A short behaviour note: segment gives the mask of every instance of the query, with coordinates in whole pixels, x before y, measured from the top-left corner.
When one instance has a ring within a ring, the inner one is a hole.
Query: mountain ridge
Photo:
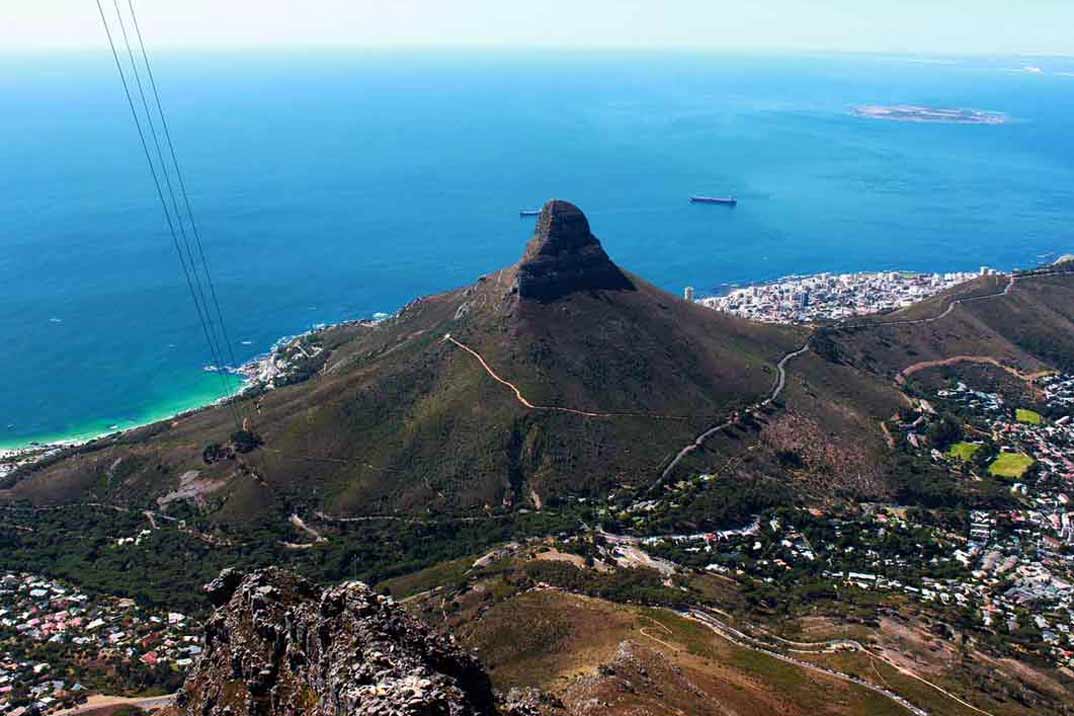
[[[349,326],[327,334],[327,349],[304,382],[240,401],[266,445],[234,462],[203,464],[204,446],[227,439],[224,409],[214,408],[79,453],[18,483],[14,494],[51,502],[84,492],[135,500],[175,491],[181,476],[195,470],[232,517],[259,512],[272,492],[294,495],[335,513],[469,509],[528,504],[568,493],[597,494],[625,479],[640,485],[712,418],[756,402],[771,389],[777,360],[801,341],[802,329],[752,324],[681,300],[616,267],[593,236],[583,213],[565,201],[548,202],[519,264],[482,277],[473,285],[417,300],[377,327]],[[444,340],[446,333],[470,347],[535,404],[567,406],[581,412],[624,413],[613,420],[533,411],[488,375],[473,356]],[[127,467],[123,486],[107,475],[116,459]],[[682,421],[664,421],[654,431],[653,416],[684,416]],[[421,475],[420,479],[394,480],[398,474]]]

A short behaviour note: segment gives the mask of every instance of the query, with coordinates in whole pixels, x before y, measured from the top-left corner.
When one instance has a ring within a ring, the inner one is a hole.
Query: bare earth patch
[[[216,480],[201,476],[200,470],[189,470],[181,475],[179,479],[179,486],[174,490],[158,498],[157,503],[159,507],[166,508],[171,502],[186,501],[192,501],[199,507],[205,507],[205,497],[217,491],[226,485],[226,481]]]

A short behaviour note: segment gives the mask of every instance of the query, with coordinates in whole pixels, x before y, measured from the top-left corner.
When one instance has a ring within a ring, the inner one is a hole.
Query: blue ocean
[[[158,53],[155,68],[237,359],[264,353],[276,339],[320,324],[392,311],[417,296],[452,288],[518,259],[533,224],[518,213],[557,196],[579,204],[615,261],[676,293],[691,284],[701,293],[794,273],[895,269],[937,271],[1034,266],[1074,247],[1074,61],[1043,58],[927,59],[905,57],[483,52]],[[211,401],[223,390],[218,377],[201,369],[210,362],[110,56],[103,53],[2,56],[0,75],[0,446],[89,435],[134,425]],[[860,104],[907,104],[1003,111],[1012,121],[1000,126],[904,123],[855,117],[850,110]],[[695,193],[736,195],[737,208],[689,205]]]

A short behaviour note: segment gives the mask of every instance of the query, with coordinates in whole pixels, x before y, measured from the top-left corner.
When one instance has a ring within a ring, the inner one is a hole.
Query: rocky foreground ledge
[[[450,637],[439,636],[407,614],[389,598],[375,593],[362,583],[351,582],[323,590],[312,583],[287,572],[272,567],[244,576],[228,569],[205,588],[216,609],[207,624],[205,651],[177,698],[178,711],[189,716],[335,716],[340,715],[419,716],[491,715],[498,713],[489,678],[476,659],[459,648]]]

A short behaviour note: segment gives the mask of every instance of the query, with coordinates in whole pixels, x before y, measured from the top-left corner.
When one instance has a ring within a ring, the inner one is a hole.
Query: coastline
[[[226,399],[218,390],[201,392],[173,399],[147,410],[135,418],[114,422],[104,419],[90,420],[82,426],[60,434],[48,434],[26,439],[0,440],[0,459],[31,453],[79,446],[105,437],[120,434],[166,420],[173,419],[215,405]],[[232,373],[237,382],[232,395],[238,394],[246,389],[247,381]]]
[[[255,356],[237,368],[228,368],[225,373],[238,381],[230,396],[208,396],[203,394],[176,399],[161,407],[135,419],[104,427],[104,420],[62,435],[36,437],[32,439],[7,442],[0,438],[0,478],[6,474],[4,468],[33,456],[34,460],[58,450],[81,446],[102,438],[118,435],[163,421],[175,419],[216,405],[232,397],[238,397],[257,388],[273,389],[275,380],[286,375],[289,365],[285,353],[320,333],[342,326],[358,324],[374,325],[397,315],[378,312],[369,318],[344,320],[334,323],[319,323],[304,332],[279,338],[266,352]],[[793,274],[779,278],[721,285],[703,300],[710,300],[743,288],[771,286],[790,279],[805,279],[822,276],[827,272]],[[878,273],[872,271],[858,271],[845,275],[856,276]],[[899,270],[889,272],[912,276],[920,272]],[[312,353],[302,352],[308,358],[316,355],[320,348],[315,346]],[[1052,252],[1048,256],[1057,256],[1060,252]],[[1014,266],[1010,272],[1022,270]]]
[[[27,460],[32,462],[61,450],[78,447],[103,438],[120,435],[164,421],[173,420],[215,406],[259,388],[275,388],[274,381],[286,376],[290,362],[281,358],[285,352],[319,334],[337,327],[356,324],[376,324],[395,315],[378,312],[372,318],[343,320],[335,323],[317,323],[307,331],[278,338],[266,352],[256,355],[236,368],[228,367],[222,370],[210,370],[209,365],[201,369],[206,373],[223,374],[236,383],[228,395],[222,395],[215,389],[174,399],[136,418],[109,424],[108,420],[100,419],[66,433],[8,441],[0,440],[0,479],[6,474],[5,467]],[[320,349],[304,352],[305,357],[315,356]]]

